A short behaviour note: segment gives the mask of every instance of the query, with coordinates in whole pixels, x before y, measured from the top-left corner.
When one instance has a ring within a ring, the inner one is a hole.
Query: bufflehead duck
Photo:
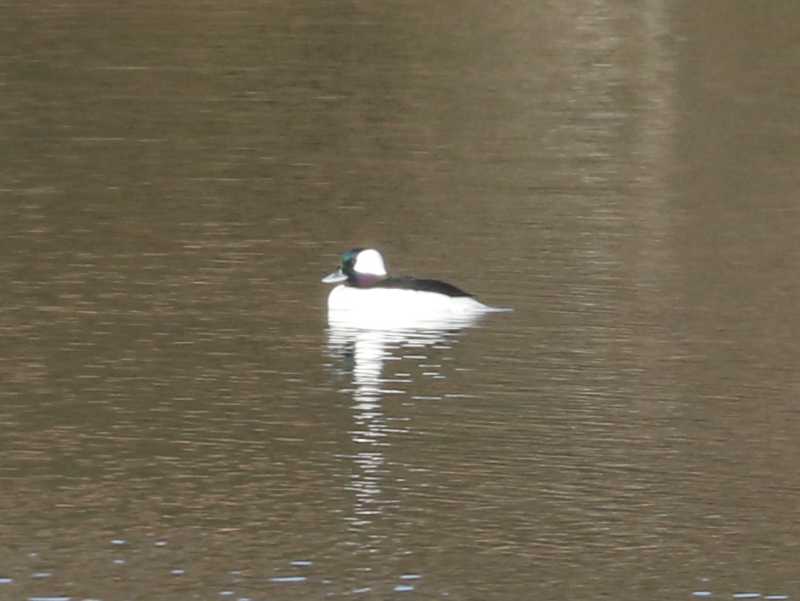
[[[490,307],[479,302],[470,294],[450,284],[436,280],[410,277],[389,277],[381,254],[375,249],[355,248],[344,253],[338,270],[322,279],[323,283],[340,283],[331,292],[328,298],[328,308],[331,315],[345,312],[386,316],[395,319],[399,317],[417,317],[423,319],[453,318],[473,316],[488,312],[505,310]]]

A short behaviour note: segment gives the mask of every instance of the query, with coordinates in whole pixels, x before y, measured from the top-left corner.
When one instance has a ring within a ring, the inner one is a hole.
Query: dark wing
[[[472,297],[472,295],[448,283],[436,280],[428,279],[420,279],[412,277],[390,277],[377,282],[373,287],[403,289],[438,293],[453,297]]]

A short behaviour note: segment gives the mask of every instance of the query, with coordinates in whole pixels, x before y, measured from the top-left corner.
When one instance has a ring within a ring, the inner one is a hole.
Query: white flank
[[[406,327],[423,326],[440,327],[466,325],[481,315],[498,310],[483,304],[471,297],[451,297],[433,292],[386,288],[362,289],[344,285],[339,285],[332,290],[328,298],[329,321],[333,323],[348,324],[366,327]]]

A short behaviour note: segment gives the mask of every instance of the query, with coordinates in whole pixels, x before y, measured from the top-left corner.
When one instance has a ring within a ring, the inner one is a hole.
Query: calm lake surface
[[[0,17],[0,599],[416,599],[516,601],[526,599],[800,599],[800,242],[800,3],[594,1],[439,4],[426,2],[49,2],[5,2]],[[355,246],[378,246],[392,272],[447,279],[491,305],[515,308],[466,328],[393,332],[328,327],[322,276],[335,269],[340,252]]]

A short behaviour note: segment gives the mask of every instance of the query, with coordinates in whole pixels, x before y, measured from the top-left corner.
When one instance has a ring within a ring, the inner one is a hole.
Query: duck
[[[432,279],[423,279],[407,276],[393,277],[388,275],[383,257],[379,251],[373,248],[353,248],[343,253],[338,269],[320,280],[327,284],[337,284],[329,294],[327,303],[329,315],[353,314],[385,317],[394,319],[403,318],[433,319],[471,317],[490,312],[508,310],[491,307],[480,302],[471,294],[449,283]]]

